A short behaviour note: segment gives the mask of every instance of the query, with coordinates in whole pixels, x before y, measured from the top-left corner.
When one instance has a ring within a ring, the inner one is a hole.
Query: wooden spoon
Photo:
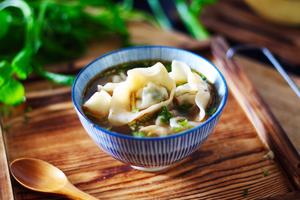
[[[95,200],[97,199],[80,190],[70,183],[65,175],[61,170],[47,162],[38,159],[28,158],[21,158],[13,161],[10,165],[11,172],[13,176],[20,184],[29,189],[40,192],[45,192],[50,193],[61,194],[66,196],[72,199],[85,200]]]

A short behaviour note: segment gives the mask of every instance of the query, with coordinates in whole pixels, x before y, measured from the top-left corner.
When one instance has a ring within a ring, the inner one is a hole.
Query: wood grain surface
[[[206,7],[201,18],[206,27],[213,31],[223,35],[231,39],[240,43],[254,44],[267,47],[273,52],[277,54],[283,60],[300,68],[300,59],[299,55],[300,49],[300,29],[297,27],[291,27],[275,24],[262,18],[253,11],[241,0],[220,0],[218,3],[211,6]]]
[[[1,128],[0,129],[0,191],[1,189],[0,195],[0,199],[7,200],[13,200],[13,195],[12,191],[11,182],[9,174],[9,170],[6,153],[5,146],[3,145],[4,143],[3,136]]]
[[[214,132],[198,151],[181,163],[168,171],[154,174],[137,171],[112,158],[103,152],[95,145],[82,128],[73,108],[70,98],[70,88],[54,85],[36,77],[32,77],[26,84],[27,98],[27,103],[15,108],[10,117],[3,119],[5,147],[9,162],[16,158],[23,157],[32,157],[42,159],[56,165],[66,173],[72,183],[81,189],[101,199],[254,199],[289,194],[296,194],[292,185],[281,168],[274,160],[267,156],[270,151],[263,144],[259,138],[255,129],[236,100],[230,94],[228,102],[220,121]],[[93,45],[83,58],[65,67],[64,63],[51,68],[56,71],[75,73],[85,64],[104,52],[117,48],[119,44],[117,40],[109,40],[99,45]],[[14,199],[64,199],[61,197],[33,192],[19,185],[16,181],[12,180]],[[182,37],[186,46],[205,49],[206,46],[178,33]],[[146,28],[142,25],[146,38],[151,35],[153,31],[158,31],[151,28]],[[173,39],[171,44],[181,48],[182,42],[176,43]],[[138,31],[140,26],[134,25],[130,31]],[[1,186],[1,194],[6,191]],[[166,37],[172,37],[167,33]]]
[[[253,199],[259,197],[273,196],[286,193],[292,190],[282,172],[274,161],[264,157],[268,152],[259,139],[253,127],[236,101],[230,95],[229,102],[219,124],[214,133],[200,149],[184,162],[165,173],[154,174],[137,171],[113,159],[98,148],[83,130],[70,101],[70,91],[56,93],[55,91],[41,97],[28,98],[28,106],[35,106],[34,110],[26,113],[26,117],[21,114],[8,120],[6,124],[11,126],[5,136],[9,161],[21,157],[32,157],[45,160],[57,166],[67,174],[71,182],[83,190],[101,199],[151,199],[155,198],[164,199],[176,198],[189,199],[195,198],[200,199],[245,199],[243,193],[248,189],[248,199]],[[15,199],[49,199],[53,197],[27,190],[14,182]],[[264,177],[264,171],[267,171],[268,175]],[[56,98],[60,100],[53,103]],[[51,102],[48,104],[44,101]]]
[[[270,108],[272,112],[278,120],[290,139],[293,144],[300,154],[300,136],[299,138],[300,130],[300,99],[296,95],[291,89],[282,77],[273,69],[265,64],[259,63],[259,62],[248,58],[240,57],[236,57],[236,60],[244,70],[259,93],[263,98]],[[291,75],[300,88],[300,77]]]
[[[276,156],[276,160],[280,163],[282,167],[293,183],[296,189],[300,189],[300,159],[299,155],[281,126],[278,121],[274,116],[269,108],[258,93],[254,86],[244,72],[242,68],[234,59],[229,59],[225,56],[229,47],[223,38],[219,37],[212,41],[212,51],[219,65],[218,65],[225,76],[230,89],[252,123],[263,143],[273,151]]]

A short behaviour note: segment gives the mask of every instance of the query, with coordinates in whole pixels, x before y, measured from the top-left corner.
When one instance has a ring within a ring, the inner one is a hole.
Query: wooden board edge
[[[258,93],[254,86],[243,70],[234,59],[230,60],[226,58],[226,53],[229,47],[225,40],[221,37],[216,37],[211,41],[213,55],[217,62],[220,69],[225,77],[230,90],[240,105],[255,128],[261,140],[271,151],[275,156],[275,158],[284,170],[292,184],[294,190],[300,190],[300,157],[284,131],[266,104]]]
[[[7,157],[6,154],[6,150],[4,142],[3,132],[1,128],[1,122],[0,125],[0,192],[0,199],[7,200],[12,200],[14,199],[13,194],[12,185],[11,183],[9,170]]]
[[[260,200],[300,200],[300,192],[298,191],[294,191],[296,192],[292,192],[285,194],[272,197],[270,197],[259,199]]]

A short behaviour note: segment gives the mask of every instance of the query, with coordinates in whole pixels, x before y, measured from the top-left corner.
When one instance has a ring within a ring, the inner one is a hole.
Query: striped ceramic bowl
[[[202,142],[204,142],[211,133],[216,125],[227,100],[227,87],[224,78],[220,72],[215,66],[205,59],[193,53],[180,49],[162,46],[143,46],[137,47],[127,48],[115,51],[102,56],[93,61],[80,71],[74,83],[72,90],[72,98],[76,111],[83,126],[94,142],[104,151],[116,159],[132,166],[137,169],[149,171],[156,171],[164,169],[173,164],[185,158],[198,149]],[[169,61],[176,60],[185,62],[194,69],[204,74],[210,82],[214,84],[220,98],[220,104],[216,111],[209,119],[199,126],[193,128],[184,132],[164,137],[148,138],[140,138],[109,131],[95,124],[86,117],[83,112],[81,106],[83,103],[83,92],[88,82],[96,75],[109,67],[128,62],[140,60],[162,60]]]

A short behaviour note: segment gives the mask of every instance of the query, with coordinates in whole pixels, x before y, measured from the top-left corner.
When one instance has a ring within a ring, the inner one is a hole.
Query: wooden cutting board
[[[32,192],[22,187],[15,181],[10,179],[8,172],[8,163],[19,157],[32,157],[45,160],[57,166],[65,172],[72,183],[81,189],[101,199],[253,199],[270,197],[279,198],[279,195],[298,196],[299,182],[298,158],[292,146],[272,118],[271,114],[265,108],[248,79],[244,75],[243,71],[236,65],[226,68],[227,63],[222,60],[225,48],[221,39],[214,41],[215,53],[219,58],[216,63],[226,75],[231,90],[228,102],[220,121],[214,132],[198,151],[178,165],[166,172],[156,173],[149,173],[138,171],[112,158],[100,150],[87,135],[81,125],[72,106],[69,87],[57,86],[35,77],[26,83],[27,99],[26,103],[14,109],[12,115],[1,118],[3,131],[0,138],[0,184],[1,188],[0,199],[64,199],[57,196]],[[105,51],[116,48],[118,44],[115,40],[94,47],[84,58],[65,68],[54,68],[58,71],[66,71],[76,73],[84,64]],[[208,43],[200,43],[178,34],[178,44],[173,39],[171,45],[201,50],[196,52],[212,58]],[[153,34],[153,30],[141,26],[145,36]],[[247,92],[250,87],[251,95],[244,95],[243,91]],[[170,33],[166,33],[165,38],[171,37]],[[235,83],[234,79],[239,77],[240,81]],[[275,158],[271,157],[271,152],[275,153]]]

